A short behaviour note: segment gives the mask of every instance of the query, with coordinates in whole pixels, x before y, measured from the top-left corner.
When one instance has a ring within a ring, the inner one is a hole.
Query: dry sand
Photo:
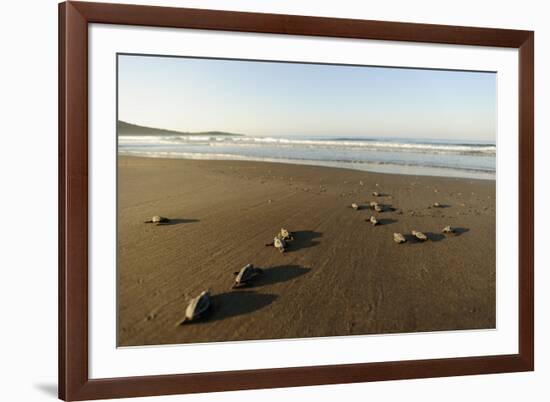
[[[342,169],[282,164],[232,161],[205,161],[120,157],[118,179],[118,346],[390,333],[495,328],[495,181],[490,181],[381,174]],[[183,318],[187,301],[205,289],[211,290],[214,309],[205,319],[185,325],[176,325]],[[233,273],[249,262],[266,272],[252,286],[232,291]],[[296,232],[296,238],[285,255],[265,246],[282,226]],[[382,225],[374,226],[365,221],[374,212],[366,209],[354,211],[350,206],[353,201],[366,207],[372,199],[396,209],[376,214]],[[423,243],[394,244],[393,232],[408,234],[414,229],[426,233],[430,239]],[[153,215],[162,215],[174,219],[170,225],[158,226],[142,223]],[[440,233],[446,224],[460,229],[457,235],[446,237]],[[429,207],[436,201],[442,204],[442,208]],[[370,194],[376,190],[383,196],[375,198]]]

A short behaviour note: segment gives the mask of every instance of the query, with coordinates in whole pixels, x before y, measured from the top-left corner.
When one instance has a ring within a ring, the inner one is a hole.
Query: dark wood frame
[[[495,373],[530,371],[534,370],[534,199],[534,32],[527,31],[372,21],[160,7],[78,2],[67,2],[59,5],[59,398],[66,400],[80,400],[283,387]],[[89,23],[99,23],[283,34],[506,47],[519,49],[519,262],[519,354],[486,356],[289,368],[100,379],[89,379],[88,368],[88,29]]]

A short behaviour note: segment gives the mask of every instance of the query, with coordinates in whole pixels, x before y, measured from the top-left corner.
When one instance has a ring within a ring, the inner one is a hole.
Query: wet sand
[[[182,160],[128,157],[119,157],[118,188],[118,346],[247,340],[495,328],[495,181],[381,174],[333,168],[258,162]],[[196,322],[180,326],[188,300],[206,289],[210,290],[214,307],[208,316]],[[233,273],[248,263],[264,268],[265,274],[248,287],[232,291]],[[266,246],[282,226],[296,233],[285,254]],[[160,226],[142,223],[154,215],[172,218],[171,224]],[[388,211],[377,213],[365,208],[371,200],[387,205]],[[411,230],[423,231],[430,238],[425,243],[413,242]],[[394,231],[408,235],[408,243],[396,244],[393,240]],[[444,236],[440,231],[448,224],[458,229],[455,236]],[[366,221],[374,213],[382,224],[374,227]],[[354,202],[364,207],[357,212],[349,206]],[[381,197],[372,197],[372,191],[380,192]],[[430,207],[438,201],[442,208]]]

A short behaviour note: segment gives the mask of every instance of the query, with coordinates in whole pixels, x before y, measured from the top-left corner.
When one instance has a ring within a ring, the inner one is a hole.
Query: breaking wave
[[[494,179],[496,167],[496,145],[490,143],[455,141],[411,140],[364,138],[343,138],[266,137],[215,135],[184,135],[152,136],[118,136],[118,152],[123,155],[134,155],[138,156],[193,159],[212,159],[277,162],[351,168],[351,169],[405,174]]]

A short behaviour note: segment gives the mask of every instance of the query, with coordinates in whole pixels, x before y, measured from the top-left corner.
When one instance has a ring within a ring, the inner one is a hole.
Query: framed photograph
[[[534,370],[533,255],[534,32],[528,31],[95,3],[65,2],[59,8],[59,397],[65,401],[526,371]]]

